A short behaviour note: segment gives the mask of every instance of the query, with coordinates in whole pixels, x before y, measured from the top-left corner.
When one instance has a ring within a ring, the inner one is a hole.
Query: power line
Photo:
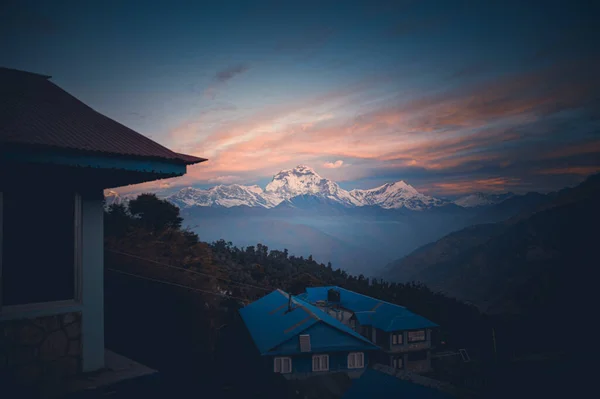
[[[145,280],[174,286],[187,289],[188,290],[210,294],[240,300],[246,302],[249,300],[247,299],[233,296],[221,293],[214,292],[186,286],[179,284],[157,279],[152,278],[130,273],[110,268],[104,268],[106,270],[125,275]]]
[[[250,284],[238,282],[228,279],[214,275],[180,267],[171,265],[161,262],[145,258],[132,254],[124,252],[106,249],[106,251],[141,260],[156,264],[173,269],[185,271],[190,273],[195,274],[211,277],[224,281],[228,282],[235,285],[244,286],[269,292],[273,290],[262,287],[257,286]]]

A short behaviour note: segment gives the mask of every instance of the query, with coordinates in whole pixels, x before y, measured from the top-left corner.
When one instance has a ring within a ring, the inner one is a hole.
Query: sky
[[[597,26],[600,8],[591,1],[425,1],[213,1],[209,2],[33,1],[8,1],[0,6],[0,65],[50,75],[54,82],[98,111],[176,151],[210,159],[189,169],[185,177],[122,189],[126,192],[186,186],[204,187],[234,183],[265,185],[279,170],[305,164],[346,188],[370,188],[402,179],[426,194],[454,196],[477,191],[506,192],[550,191],[575,184],[600,169],[600,30]]]

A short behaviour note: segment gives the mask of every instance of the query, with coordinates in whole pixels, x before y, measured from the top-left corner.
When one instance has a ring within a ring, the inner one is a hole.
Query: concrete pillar
[[[103,233],[103,201],[99,198],[83,198],[82,201],[82,284],[82,300],[82,372],[88,372],[104,368],[104,293],[103,289],[104,275],[103,270],[104,266],[103,255],[104,238]]]

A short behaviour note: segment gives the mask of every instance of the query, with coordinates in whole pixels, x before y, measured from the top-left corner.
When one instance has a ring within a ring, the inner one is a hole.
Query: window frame
[[[402,345],[404,344],[403,339],[403,332],[395,332],[397,333],[392,333],[392,345]]]
[[[4,208],[4,192],[0,190],[0,320],[7,320],[24,316],[29,317],[36,317],[81,310],[82,300],[82,250],[83,232],[82,217],[83,211],[81,194],[77,192],[73,193],[74,208],[73,221],[74,236],[73,251],[74,270],[73,279],[74,289],[73,294],[73,298],[65,300],[8,305],[3,305],[3,258],[4,226],[3,222]]]
[[[274,373],[287,374],[291,373],[292,371],[292,358],[290,357],[276,357],[275,356],[273,365],[274,369]],[[285,360],[289,360],[289,370],[285,372],[284,368]],[[278,372],[277,367],[277,363],[278,359],[280,362],[280,369]]]
[[[420,330],[408,331],[407,336],[407,342],[410,343],[424,342],[427,341],[427,331],[424,329]],[[423,339],[411,339],[411,333],[416,333],[418,332],[422,332],[423,334]]]
[[[329,371],[329,355],[327,354],[318,354],[312,356],[312,371],[314,372],[318,372]],[[318,359],[319,367],[318,369],[315,369],[315,359]],[[323,362],[322,359],[326,359],[327,366],[326,368],[322,367]]]
[[[348,354],[347,361],[347,365],[348,369],[361,369],[365,367],[364,356],[364,352],[351,352]],[[352,358],[353,358],[353,363],[355,364],[351,365],[350,359]],[[360,358],[361,362],[356,361]],[[360,363],[360,366],[358,366],[358,363]]]
[[[402,356],[398,356],[400,357],[394,357],[392,360],[392,365],[394,369],[403,369],[404,367],[404,360]],[[398,364],[400,365],[398,368]]]

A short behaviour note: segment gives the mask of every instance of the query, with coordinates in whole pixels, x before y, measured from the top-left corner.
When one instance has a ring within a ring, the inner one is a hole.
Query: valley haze
[[[405,181],[386,183],[375,188],[345,190],[336,183],[319,175],[312,167],[301,165],[294,168],[282,170],[274,176],[264,189],[257,185],[220,185],[207,189],[186,187],[174,192],[157,192],[158,195],[179,207],[186,226],[208,242],[224,239],[238,246],[250,246],[260,243],[274,249],[288,249],[290,253],[299,256],[312,255],[315,260],[323,263],[332,262],[333,266],[353,273],[376,277],[385,265],[432,241],[436,240],[451,232],[475,223],[477,217],[507,199],[521,197],[511,193],[501,194],[475,193],[453,200],[424,195]],[[107,204],[126,202],[135,195],[120,195],[114,191],[105,192]],[[493,221],[502,217],[491,215],[486,220]]]

